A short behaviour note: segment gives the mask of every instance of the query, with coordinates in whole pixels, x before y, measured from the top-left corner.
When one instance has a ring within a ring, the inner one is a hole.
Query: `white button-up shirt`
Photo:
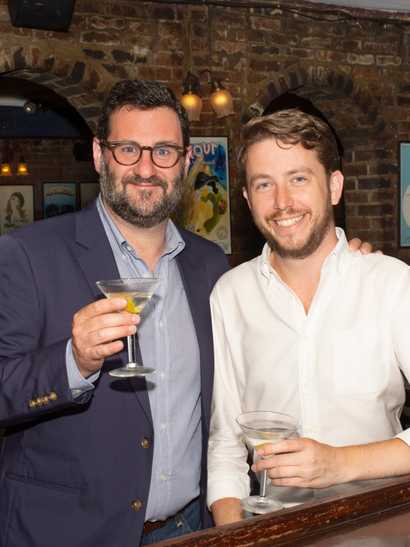
[[[292,414],[299,422],[301,435],[335,446],[366,443],[384,440],[397,436],[410,445],[410,430],[402,431],[399,419],[405,398],[403,374],[410,379],[410,268],[397,259],[377,254],[365,255],[349,250],[343,230],[337,229],[338,243],[323,265],[319,285],[307,315],[299,298],[280,278],[269,264],[269,247],[265,245],[262,255],[227,272],[215,285],[211,298],[215,352],[215,371],[214,394],[209,452],[208,504],[224,497],[241,498],[249,494],[247,454],[236,419],[243,411],[270,410]]]

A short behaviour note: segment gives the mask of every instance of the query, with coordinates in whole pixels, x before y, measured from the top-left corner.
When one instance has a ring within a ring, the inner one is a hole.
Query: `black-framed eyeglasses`
[[[152,163],[158,167],[163,168],[170,168],[175,166],[181,157],[186,154],[186,148],[170,144],[158,144],[152,147],[148,146],[142,146],[134,141],[101,141],[100,145],[107,148],[111,151],[116,162],[121,165],[128,166],[135,165],[140,159],[144,150],[149,150]]]

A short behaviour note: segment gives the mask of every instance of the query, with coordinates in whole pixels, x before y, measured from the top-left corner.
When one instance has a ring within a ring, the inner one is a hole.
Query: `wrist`
[[[342,483],[351,482],[358,479],[360,473],[357,473],[356,464],[357,456],[356,452],[359,447],[353,446],[346,446],[342,447],[335,447],[335,460],[337,468],[336,471],[337,483]]]
[[[211,509],[214,521],[216,526],[237,522],[243,519],[243,513],[239,498],[223,498],[216,501],[211,505]]]

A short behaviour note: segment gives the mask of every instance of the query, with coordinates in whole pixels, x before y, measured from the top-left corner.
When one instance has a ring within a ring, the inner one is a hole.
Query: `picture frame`
[[[183,204],[183,226],[189,230],[210,240],[220,245],[226,254],[231,254],[230,192],[229,183],[229,157],[228,138],[224,136],[206,137],[193,136],[190,140],[192,152],[186,183],[186,191]]]
[[[100,186],[99,182],[92,181],[86,182],[80,182],[80,210],[86,207],[96,198],[97,198],[100,192]]]
[[[76,182],[55,181],[51,182],[43,182],[43,214],[44,218],[48,218],[75,211],[77,208],[77,187]]]
[[[399,204],[398,208],[399,212],[399,247],[406,248],[410,247],[410,141],[403,141],[399,143],[399,171],[400,175],[399,186]]]
[[[0,185],[0,235],[3,235],[10,231],[30,223],[34,221],[34,184],[23,184],[21,185]]]

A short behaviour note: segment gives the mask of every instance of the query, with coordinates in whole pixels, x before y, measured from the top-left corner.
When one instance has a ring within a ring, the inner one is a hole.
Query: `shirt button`
[[[148,439],[144,437],[141,441],[140,446],[145,449],[150,448],[151,444],[149,440],[150,439]]]
[[[141,509],[143,504],[141,500],[139,499],[137,499],[131,502],[131,508],[136,512],[137,512]]]
[[[160,474],[160,478],[163,482],[164,481],[168,480],[168,476],[164,473],[162,473]]]

